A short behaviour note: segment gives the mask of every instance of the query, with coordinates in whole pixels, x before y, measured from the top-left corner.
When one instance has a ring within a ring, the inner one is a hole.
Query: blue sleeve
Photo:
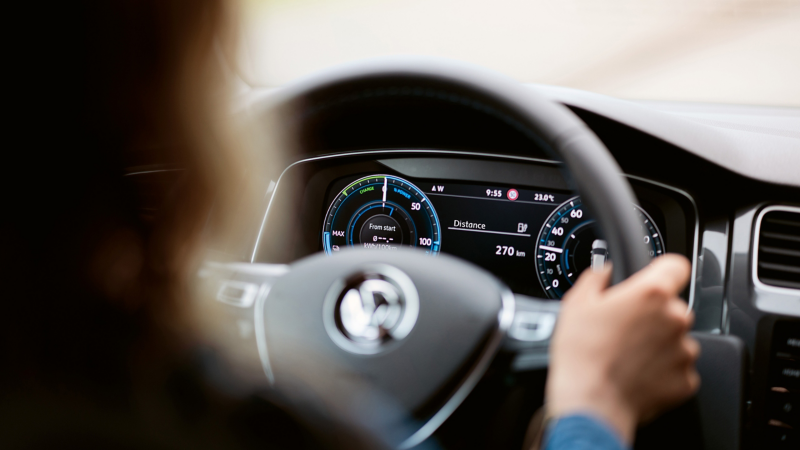
[[[545,450],[623,450],[627,448],[621,440],[611,428],[596,418],[586,415],[575,414],[558,419],[550,428],[545,436]]]

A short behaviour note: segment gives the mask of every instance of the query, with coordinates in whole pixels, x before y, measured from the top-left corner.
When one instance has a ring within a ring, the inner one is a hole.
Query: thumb
[[[602,270],[596,271],[589,268],[583,271],[573,287],[566,294],[563,301],[578,302],[591,301],[589,300],[598,298],[600,293],[607,288],[610,282],[612,270],[611,264],[609,262]]]

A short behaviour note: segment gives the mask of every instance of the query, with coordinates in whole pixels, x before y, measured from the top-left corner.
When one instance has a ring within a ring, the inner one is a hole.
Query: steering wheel
[[[397,448],[411,448],[425,441],[471,392],[503,343],[513,341],[511,348],[519,350],[547,341],[557,314],[552,302],[515,295],[490,273],[467,262],[443,254],[433,258],[410,248],[396,251],[346,250],[332,256],[317,254],[287,266],[239,265],[228,267],[230,279],[215,290],[221,297],[252,307],[259,358],[266,377],[275,388],[306,382],[329,395],[358,427],[389,430],[384,440]],[[641,245],[642,233],[630,204],[636,203],[633,192],[610,153],[585,124],[564,106],[543,98],[533,89],[496,73],[462,63],[429,58],[390,58],[342,66],[284,88],[261,107],[260,114],[301,122],[315,109],[381,92],[443,99],[491,114],[525,133],[554,158],[563,161],[564,173],[594,215],[614,257],[614,282],[622,281],[650,262]]]

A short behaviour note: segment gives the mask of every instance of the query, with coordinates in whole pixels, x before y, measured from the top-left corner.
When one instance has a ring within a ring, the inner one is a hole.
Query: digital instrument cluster
[[[572,285],[582,271],[590,267],[600,267],[612,258],[594,220],[585,209],[579,197],[568,194],[525,188],[417,180],[413,183],[401,177],[385,174],[376,174],[343,181],[333,193],[324,218],[321,247],[328,255],[350,246],[379,250],[392,250],[402,246],[417,247],[433,257],[442,252],[463,258],[491,271],[510,286],[514,292],[560,299]],[[644,209],[633,204],[642,225],[643,242],[652,258],[665,252],[664,238],[653,220]]]

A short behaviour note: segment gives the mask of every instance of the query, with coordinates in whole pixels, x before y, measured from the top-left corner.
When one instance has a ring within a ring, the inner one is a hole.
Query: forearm
[[[554,420],[545,436],[544,450],[627,450],[628,448],[610,426],[594,417],[581,414],[573,414]]]

